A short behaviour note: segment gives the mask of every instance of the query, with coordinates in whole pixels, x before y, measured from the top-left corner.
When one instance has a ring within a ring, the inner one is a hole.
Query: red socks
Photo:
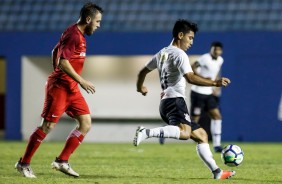
[[[39,128],[37,128],[31,135],[24,155],[22,158],[21,163],[24,164],[30,164],[31,159],[34,154],[46,136],[46,134]],[[83,141],[84,137],[79,131],[75,129],[75,130],[72,131],[67,139],[65,146],[63,150],[58,158],[61,160],[68,160],[70,156],[76,149],[79,145]]]
[[[84,138],[84,136],[76,129],[69,134],[69,135],[66,142],[65,146],[60,155],[58,158],[59,158],[59,160],[67,161],[72,153],[76,150],[76,148],[80,145]]]
[[[30,164],[31,159],[35,152],[38,148],[46,136],[46,134],[39,128],[37,128],[31,135],[27,146],[26,149],[24,156],[22,158],[21,163],[26,164]]]

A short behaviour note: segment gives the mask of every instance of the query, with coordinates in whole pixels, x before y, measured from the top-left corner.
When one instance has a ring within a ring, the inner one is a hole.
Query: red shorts
[[[70,117],[74,117],[80,115],[90,114],[90,111],[88,106],[85,100],[80,91],[74,92],[70,92],[66,89],[63,87],[59,87],[52,84],[47,83],[46,85],[45,92],[45,99],[43,111],[41,115],[46,121],[51,122],[57,122],[65,111]]]

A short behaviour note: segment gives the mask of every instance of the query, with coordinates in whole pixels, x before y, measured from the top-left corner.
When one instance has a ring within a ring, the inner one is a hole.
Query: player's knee
[[[79,125],[78,130],[80,130],[81,133],[85,135],[86,134],[90,131],[92,123],[91,121],[91,117],[90,115],[88,116],[89,115],[85,115],[78,118]]]
[[[85,131],[88,132],[90,131],[91,127],[91,121],[92,120],[88,121],[83,125]]]
[[[55,126],[55,123],[49,122],[43,122],[43,124],[38,128],[41,128],[44,133],[47,134],[53,130]]]
[[[221,113],[219,111],[215,111],[215,112],[210,113],[212,119],[217,120],[221,120],[222,118]]]
[[[222,118],[220,114],[216,114],[218,115],[213,115],[212,119],[217,120],[221,120]]]

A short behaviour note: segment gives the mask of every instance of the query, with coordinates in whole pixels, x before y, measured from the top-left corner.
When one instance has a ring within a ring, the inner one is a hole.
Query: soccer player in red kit
[[[30,166],[30,164],[32,157],[46,136],[55,126],[62,114],[65,112],[71,117],[75,119],[78,123],[77,128],[70,132],[63,149],[60,154],[51,165],[55,169],[72,176],[76,177],[80,176],[69,165],[68,160],[70,156],[82,142],[85,136],[91,127],[91,118],[88,106],[79,89],[78,83],[87,93],[94,93],[95,91],[94,85],[80,76],[86,56],[86,41],[84,35],[92,35],[94,31],[100,27],[103,12],[102,8],[92,3],[87,3],[82,8],[80,12],[80,17],[77,23],[71,26],[64,31],[58,43],[52,51],[52,60],[54,70],[49,77],[46,84],[45,94],[46,93],[43,111],[41,115],[42,117],[42,122],[40,126],[35,129],[30,138],[24,154],[16,164],[15,167],[23,176],[30,178],[36,178]]]

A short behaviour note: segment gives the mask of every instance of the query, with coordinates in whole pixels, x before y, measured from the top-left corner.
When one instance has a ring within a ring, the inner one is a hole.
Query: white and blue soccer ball
[[[240,146],[230,144],[223,149],[221,154],[221,158],[224,164],[230,167],[234,167],[238,166],[242,163],[244,156],[243,150],[239,147]]]

